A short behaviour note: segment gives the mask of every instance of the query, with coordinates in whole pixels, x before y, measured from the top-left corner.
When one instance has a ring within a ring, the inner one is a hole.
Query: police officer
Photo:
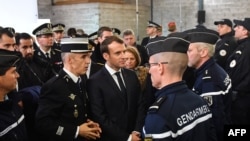
[[[0,138],[1,141],[27,141],[27,136],[23,112],[22,114],[22,109],[17,103],[14,99],[10,99],[8,96],[12,93],[17,94],[15,90],[17,85],[17,80],[19,76],[16,69],[16,64],[20,59],[21,56],[17,52],[0,49],[0,85],[1,89],[0,96]]]
[[[36,36],[37,45],[35,48],[34,57],[37,57],[41,59],[39,60],[44,60],[44,62],[47,62],[49,68],[50,67],[54,69],[52,69],[54,74],[52,76],[57,74],[62,67],[63,67],[60,52],[60,50],[52,48],[54,42],[53,37],[52,25],[49,23],[45,23],[35,28],[32,33]]]
[[[78,141],[83,140],[96,139],[100,137],[101,130],[98,124],[94,122],[89,119],[89,102],[88,97],[86,91],[85,80],[80,77],[86,73],[88,66],[90,62],[90,54],[91,50],[88,49],[88,39],[78,38],[68,38],[66,39],[62,39],[62,44],[61,48],[62,54],[62,59],[64,64],[64,68],[60,71],[58,76],[55,76],[44,84],[41,90],[41,95],[38,104],[38,108],[36,116],[36,123],[38,132],[43,136],[40,137],[46,137],[48,138],[43,140],[57,141]]]
[[[207,141],[215,138],[215,133],[212,127],[211,121],[212,115],[210,111],[209,107],[205,101],[199,96],[189,90],[185,82],[186,81],[182,81],[182,77],[187,65],[188,58],[186,53],[189,45],[189,41],[187,41],[188,36],[183,33],[172,33],[171,37],[168,37],[164,40],[160,40],[155,42],[149,43],[147,47],[148,53],[150,57],[148,65],[151,76],[152,85],[159,90],[155,94],[156,100],[153,104],[149,109],[145,120],[145,124],[143,128],[143,137],[147,140],[155,140],[159,141],[168,140],[175,140],[184,141],[188,140],[197,141]]]
[[[231,84],[231,80],[228,75],[224,70],[224,69],[217,64],[212,57],[214,52],[214,46],[219,37],[208,30],[207,32],[198,30],[188,33],[191,38],[189,48],[187,52],[188,56],[188,66],[195,68],[195,77],[196,77],[193,89],[194,92],[199,95],[206,100],[212,112],[213,116],[213,121],[216,127],[217,136],[219,141],[223,141],[223,130],[225,124],[231,124],[231,101],[232,96],[231,89],[232,85]]]
[[[230,19],[223,19],[219,21],[215,21],[214,24],[217,25],[217,30],[219,34],[220,38],[220,39],[217,43],[216,41],[215,49],[214,58],[219,65],[224,69],[225,69],[226,63],[227,58],[231,55],[237,46],[237,43],[234,37],[234,31],[232,28],[232,23]]]
[[[54,42],[53,47],[56,49],[61,50],[61,46],[60,48],[61,44],[61,40],[64,36],[65,25],[60,23],[56,24],[55,23],[52,27]]]
[[[238,42],[238,46],[237,47],[233,53],[228,59],[226,67],[226,71],[227,71],[232,80],[232,86],[235,96],[236,94],[236,99],[233,101],[232,106],[232,115],[233,123],[236,124],[250,124],[250,92],[250,60],[250,47],[249,49],[250,43],[250,34],[249,36],[250,28],[250,18],[246,18],[243,20],[234,20],[235,25],[236,25],[234,29],[235,31],[235,38],[236,38]]]
[[[158,29],[162,27],[158,24],[152,21],[148,21],[148,24],[146,30],[148,36],[143,38],[141,44],[142,47],[146,47],[147,44],[152,40],[158,37],[159,37],[157,33]]]

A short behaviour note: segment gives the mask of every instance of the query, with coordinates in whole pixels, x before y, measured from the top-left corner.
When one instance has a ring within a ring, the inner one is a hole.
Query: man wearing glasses
[[[155,94],[156,98],[155,102],[149,107],[145,122],[143,129],[143,135],[144,139],[161,141],[162,140],[177,140],[182,141],[186,140],[199,141],[201,140],[206,141],[210,140],[211,138],[215,138],[215,133],[212,127],[211,122],[212,115],[206,102],[199,96],[189,90],[185,82],[181,80],[184,72],[187,67],[188,58],[186,53],[189,45],[189,41],[187,41],[188,36],[183,33],[172,33],[172,37],[168,37],[164,40],[160,40],[147,44],[147,50],[150,57],[148,66],[151,77],[153,87],[157,88],[158,90]]]

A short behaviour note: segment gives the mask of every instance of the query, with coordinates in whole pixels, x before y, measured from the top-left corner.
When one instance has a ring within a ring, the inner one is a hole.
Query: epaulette
[[[224,44],[225,46],[229,46],[229,44],[225,42]]]
[[[67,80],[65,81],[67,82],[72,78],[70,76],[66,74],[67,75],[63,76],[63,79]]]
[[[164,96],[162,97],[161,97],[149,107],[149,111],[157,111],[162,103],[166,100],[166,97]]]
[[[55,48],[54,50],[60,52],[61,54],[61,50]]]
[[[206,69],[203,74],[202,80],[203,78],[203,80],[207,79],[211,79],[211,77],[210,72]]]
[[[103,63],[102,63],[97,63],[95,64],[104,65]]]

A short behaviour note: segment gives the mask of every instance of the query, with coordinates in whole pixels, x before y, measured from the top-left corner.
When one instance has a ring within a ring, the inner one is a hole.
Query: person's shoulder
[[[103,76],[105,76],[105,72],[104,69],[105,69],[104,65],[98,70],[100,71],[98,71],[92,75],[90,76],[89,80],[103,79]]]

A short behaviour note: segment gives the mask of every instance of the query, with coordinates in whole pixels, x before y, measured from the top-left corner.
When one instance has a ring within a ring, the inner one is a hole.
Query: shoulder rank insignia
[[[71,94],[69,96],[70,99],[74,100],[76,96],[77,95]]]
[[[210,74],[208,70],[205,70],[204,74],[203,75],[202,79],[211,79],[211,78]]]
[[[66,75],[63,77],[66,81],[67,83],[69,80],[70,78],[71,80],[70,76]]]
[[[160,97],[157,101],[153,103],[153,105],[149,107],[149,110],[153,109],[158,110],[160,105],[165,101],[166,97],[162,96],[164,97]]]

